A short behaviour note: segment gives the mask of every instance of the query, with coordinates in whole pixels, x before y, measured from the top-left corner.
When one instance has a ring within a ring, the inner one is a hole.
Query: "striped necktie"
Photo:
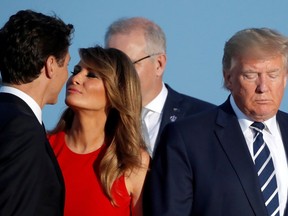
[[[279,205],[278,190],[275,171],[273,161],[268,147],[264,141],[262,131],[265,127],[264,123],[258,122],[254,122],[251,127],[255,133],[253,142],[253,146],[255,169],[259,178],[259,182],[264,199],[266,208],[267,208],[269,216],[279,216]]]

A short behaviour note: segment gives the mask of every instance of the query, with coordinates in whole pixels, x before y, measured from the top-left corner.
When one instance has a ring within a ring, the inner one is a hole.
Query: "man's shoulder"
[[[0,129],[1,131],[5,125],[6,128],[9,124],[12,128],[15,127],[21,127],[30,128],[35,125],[39,125],[37,118],[35,116],[32,111],[26,103],[17,97],[13,95],[6,94],[3,96],[4,94],[0,94]],[[10,99],[6,100],[6,99],[10,97]]]
[[[206,109],[215,107],[217,106],[207,101],[194,97],[178,92],[170,87],[168,84],[165,84],[166,88],[168,89],[168,93],[167,100],[173,101],[177,101],[179,103],[183,106],[194,107],[199,107],[200,109],[204,108]]]
[[[288,117],[288,113],[281,110],[278,110],[277,115],[279,116]]]
[[[288,113],[280,110],[278,110],[276,117],[278,122],[282,122],[287,123],[288,126]]]

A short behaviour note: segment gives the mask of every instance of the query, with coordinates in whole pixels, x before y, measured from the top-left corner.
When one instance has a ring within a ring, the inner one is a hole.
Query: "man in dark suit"
[[[68,76],[68,63],[70,59],[69,50],[73,26],[65,24],[62,20],[29,10],[16,12],[0,30],[0,69],[3,83],[0,89],[0,215],[6,216],[10,215],[17,216],[63,216],[64,204],[64,181],[58,164],[47,139],[45,130],[42,124],[42,108],[47,104],[53,104],[57,102],[58,95]]]
[[[199,215],[204,216],[248,216],[287,215],[288,170],[287,166],[288,144],[288,114],[278,110],[283,96],[287,78],[288,48],[288,39],[277,32],[266,28],[259,29],[253,28],[237,32],[225,45],[223,60],[223,74],[226,87],[231,93],[226,102],[216,108],[166,126],[152,162],[151,172],[144,190],[144,215],[155,216],[189,216]]]
[[[213,107],[215,106],[207,102],[178,93],[166,84],[163,83],[163,76],[166,65],[166,41],[165,34],[159,26],[146,18],[138,17],[120,19],[114,22],[109,26],[105,36],[105,46],[119,49],[128,55],[133,62],[137,71],[141,82],[142,94],[143,116],[142,116],[144,136],[149,154],[152,157],[156,148],[160,135],[163,129],[166,124],[184,118],[189,115],[194,114]]]

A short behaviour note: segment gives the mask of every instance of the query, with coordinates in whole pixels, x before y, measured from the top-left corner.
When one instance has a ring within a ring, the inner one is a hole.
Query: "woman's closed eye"
[[[75,65],[74,68],[73,72],[72,70],[71,72],[73,76],[77,75],[80,71],[81,73],[82,67],[79,65]]]
[[[97,73],[89,71],[88,71],[86,76],[89,78],[100,78]]]

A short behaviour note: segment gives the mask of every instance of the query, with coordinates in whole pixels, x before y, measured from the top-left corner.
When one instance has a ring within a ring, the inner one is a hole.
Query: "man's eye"
[[[276,79],[279,75],[279,73],[273,72],[274,73],[269,73],[268,76],[272,79]]]
[[[246,73],[245,72],[244,77],[249,80],[257,78],[258,74],[257,76],[257,73]]]

